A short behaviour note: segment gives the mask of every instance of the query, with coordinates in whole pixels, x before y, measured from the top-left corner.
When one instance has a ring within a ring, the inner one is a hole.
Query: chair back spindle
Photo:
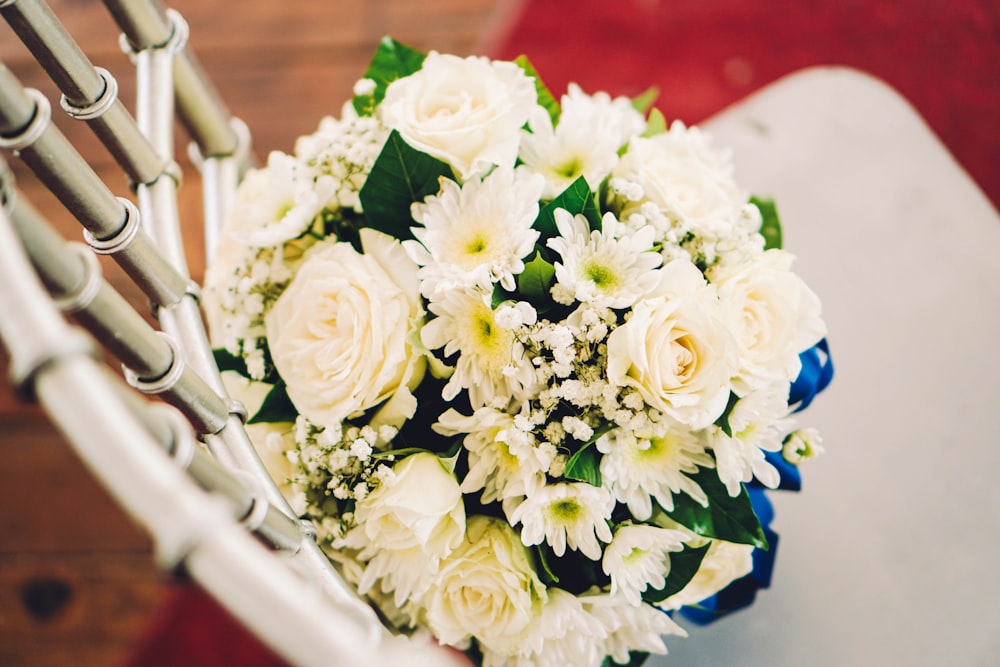
[[[118,84],[110,72],[91,63],[44,1],[0,0],[0,12],[63,94],[58,106],[72,118],[86,122],[125,173],[135,199],[115,195],[50,119],[53,107],[41,92],[26,87],[0,63],[0,147],[19,158],[82,225],[87,245],[65,242],[16,188],[6,162],[0,160],[0,335],[11,356],[11,380],[25,398],[38,401],[83,460],[129,514],[153,536],[158,564],[168,570],[183,569],[263,640],[293,664],[324,665],[406,664],[451,664],[457,658],[427,641],[390,636],[374,613],[342,579],[315,541],[315,528],[298,520],[265,468],[244,429],[246,410],[228,397],[210,348],[199,305],[199,289],[189,276],[176,201],[182,173],[172,154],[176,119],[193,139],[189,152],[202,175],[205,246],[210,256],[232,194],[252,159],[249,130],[229,113],[186,44],[188,29],[181,15],[152,0],[104,2],[122,32],[121,42],[136,68],[136,114],[133,118],[118,96]],[[110,255],[148,298],[160,329],[155,328],[103,279],[95,254]],[[94,339],[120,360],[127,386],[95,361]],[[72,316],[90,335],[68,324],[61,315]],[[149,404],[135,390],[164,402]]]

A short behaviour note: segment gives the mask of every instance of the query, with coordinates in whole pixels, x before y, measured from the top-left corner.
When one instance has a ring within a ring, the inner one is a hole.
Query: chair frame
[[[9,167],[0,158],[0,335],[11,355],[11,380],[24,398],[38,401],[78,454],[128,513],[153,536],[158,565],[169,571],[184,570],[269,646],[295,665],[380,664],[405,654],[407,663],[448,664],[457,658],[430,642],[393,637],[338,573],[315,542],[315,527],[298,519],[261,462],[244,428],[246,409],[228,397],[212,355],[199,305],[200,290],[188,274],[177,206],[180,169],[172,155],[176,118],[192,138],[190,153],[202,176],[205,246],[211,255],[229,202],[251,159],[249,130],[226,109],[186,45],[188,28],[181,15],[152,1],[104,0],[122,33],[121,43],[136,68],[137,94],[135,119],[118,98],[116,81],[109,71],[94,66],[42,0],[0,0],[0,12],[62,92],[61,109],[88,124],[125,172],[137,203],[113,194],[51,120],[51,105],[41,92],[26,88],[0,63],[0,147],[18,156],[82,224],[87,245],[65,242],[15,188]],[[118,263],[149,299],[161,330],[154,329],[102,278],[95,254],[108,255]],[[128,387],[94,361],[93,337],[121,361]],[[64,322],[60,310],[88,330],[92,338]],[[163,399],[154,405],[142,400],[134,391]]]

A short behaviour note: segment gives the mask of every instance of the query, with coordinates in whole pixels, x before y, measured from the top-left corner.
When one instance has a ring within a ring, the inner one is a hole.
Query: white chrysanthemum
[[[534,370],[514,332],[498,325],[495,320],[495,314],[490,305],[490,294],[468,290],[456,290],[443,294],[440,299],[429,303],[428,308],[436,317],[425,324],[421,331],[422,342],[431,350],[443,347],[446,357],[458,353],[454,372],[443,391],[444,400],[452,400],[462,388],[468,390],[470,402],[474,408],[495,404],[506,405],[510,400],[519,396],[534,383]]]
[[[632,603],[624,598],[611,595],[585,595],[580,598],[584,606],[603,626],[607,636],[600,653],[610,656],[613,661],[619,664],[629,664],[630,652],[645,652],[663,655],[668,652],[661,636],[667,634],[687,637],[687,632],[673,621],[666,613],[648,604]]]
[[[706,432],[706,439],[715,454],[720,479],[725,485],[730,496],[738,496],[742,489],[742,483],[749,482],[755,475],[767,488],[775,488],[780,481],[780,476],[776,469],[767,461],[761,449],[737,437],[728,436],[715,426]]]
[[[515,426],[515,417],[506,411],[483,407],[469,417],[450,409],[442,414],[434,426],[434,430],[445,435],[467,434],[462,444],[469,453],[469,470],[461,485],[462,492],[468,494],[482,489],[481,503],[487,504],[499,500],[530,495],[536,492],[545,483],[545,472],[551,464],[555,451],[537,446],[533,435]]]
[[[411,206],[413,219],[424,226],[411,229],[417,240],[403,243],[411,257],[422,267],[419,272],[422,293],[432,299],[442,291],[466,287],[477,287],[490,291],[498,281],[508,292],[515,289],[515,276],[524,270],[523,258],[529,255],[540,233],[530,227],[538,215],[538,203],[544,182],[540,176],[530,174],[522,169],[498,168],[483,180],[470,179],[461,186],[448,179],[441,179],[441,192]]]
[[[708,499],[701,487],[686,475],[697,473],[698,466],[711,467],[713,463],[704,446],[694,434],[685,428],[658,424],[649,432],[637,432],[620,428],[611,431],[597,440],[598,450],[604,454],[600,466],[602,478],[620,502],[626,503],[635,519],[644,520],[651,516],[653,499],[666,510],[674,509],[673,495],[683,492],[702,505],[707,507]]]
[[[546,244],[560,255],[562,261],[554,264],[557,283],[577,301],[598,307],[625,308],[632,305],[657,284],[657,275],[654,271],[661,263],[661,257],[652,250],[654,231],[651,226],[625,236],[625,227],[609,212],[602,218],[602,230],[591,231],[587,219],[582,215],[574,216],[564,209],[556,209],[555,220],[560,236],[549,239]]]
[[[780,451],[782,438],[780,434],[790,425],[789,412],[787,400],[790,385],[786,382],[775,382],[739,399],[730,412],[728,420],[734,434],[760,448],[769,451]]]
[[[548,588],[548,598],[539,617],[531,626],[517,652],[507,656],[489,651],[484,651],[483,667],[568,667],[598,667],[605,657],[602,648],[607,637],[607,632],[598,618],[584,606],[584,599],[558,588]]]
[[[602,551],[601,542],[610,542],[613,536],[607,523],[615,504],[614,497],[605,489],[585,483],[559,483],[546,486],[527,498],[509,516],[512,525],[523,524],[521,538],[526,547],[548,542],[556,556],[563,556],[568,545],[570,549],[578,550],[592,560],[600,560]]]
[[[229,217],[237,222],[229,226],[235,239],[247,245],[258,247],[273,246],[296,238],[307,230],[336,190],[336,181],[328,175],[318,175],[294,157],[275,151],[270,154],[265,169],[249,171],[237,191]]]
[[[528,166],[545,177],[547,184],[543,195],[547,200],[555,197],[579,177],[584,176],[592,190],[597,188],[618,162],[618,151],[635,135],[644,129],[645,123],[641,115],[626,97],[612,98],[606,93],[600,92],[592,96],[586,94],[575,84],[570,83],[561,103],[561,113],[557,127],[553,128],[551,117],[543,107],[535,107],[529,120],[530,131],[522,131],[520,158]]]
[[[732,436],[727,436],[719,427],[713,426],[703,431],[707,444],[714,450],[717,470],[730,495],[734,497],[740,493],[743,482],[748,482],[755,477],[768,488],[775,488],[781,480],[777,470],[765,460],[763,451],[779,451],[782,446],[782,436],[790,421],[784,418],[788,412],[787,404],[788,384],[780,382],[752,393],[737,401],[728,418]]]
[[[611,579],[611,596],[620,595],[632,605],[640,605],[642,592],[648,588],[661,589],[670,568],[669,552],[680,551],[689,536],[680,530],[673,530],[647,525],[626,525],[617,529],[610,544],[606,547],[602,561],[602,569]]]

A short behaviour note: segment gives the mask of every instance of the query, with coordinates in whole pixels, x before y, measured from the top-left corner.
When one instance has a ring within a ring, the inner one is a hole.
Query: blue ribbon
[[[817,394],[827,387],[834,375],[834,368],[827,341],[825,338],[813,347],[800,354],[801,369],[799,374],[790,387],[789,398],[789,406],[799,404],[793,412],[798,412],[806,408]]]
[[[812,348],[800,354],[801,371],[790,387],[789,396],[789,406],[799,404],[793,412],[798,412],[806,408],[812,401],[814,397],[828,386],[835,374],[827,340],[823,339]],[[776,452],[764,452],[766,461],[776,468],[780,476],[778,489],[796,491],[801,490],[801,475],[798,467],[788,462],[780,451]],[[748,488],[755,489],[764,488],[755,478],[748,484]]]
[[[800,471],[798,467],[788,462],[784,457],[781,451],[773,452],[765,450],[764,455],[766,461],[776,468],[780,476],[779,482],[776,488],[780,490],[797,491],[801,490],[802,483]],[[747,485],[748,490],[765,488],[755,477]]]
[[[773,571],[779,537],[770,527],[774,514],[773,506],[767,497],[763,486],[755,479],[745,486],[769,547],[768,551],[756,547],[752,554],[753,566],[749,574],[733,582],[721,591],[694,605],[682,607],[679,612],[696,624],[707,624],[723,616],[748,606],[754,601],[758,590],[769,587]],[[801,371],[789,389],[789,406],[796,406],[794,412],[798,412],[806,408],[818,393],[825,389],[833,378],[834,370],[827,340],[823,339],[812,348],[800,354]],[[765,452],[765,459],[778,470],[780,477],[778,489],[797,491],[801,489],[801,475],[798,468],[785,460],[781,452]]]

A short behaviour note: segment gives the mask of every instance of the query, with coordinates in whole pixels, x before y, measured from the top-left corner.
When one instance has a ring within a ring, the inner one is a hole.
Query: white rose
[[[349,243],[325,242],[310,248],[296,276],[265,318],[267,337],[275,367],[287,385],[288,395],[297,410],[311,421],[325,427],[336,427],[345,419],[385,403],[372,421],[375,427],[386,422],[398,426],[415,412],[416,402],[410,391],[422,378],[425,367],[424,358],[411,344],[411,337],[418,328],[423,314],[417,289],[417,266],[408,258],[399,241],[370,229],[361,229],[361,238],[365,253],[360,255]]]
[[[434,583],[421,601],[424,607],[428,626],[442,644],[457,645],[474,635],[489,650],[508,655],[519,649],[525,633],[540,614],[547,597],[545,589],[534,571],[529,554],[518,536],[505,521],[484,516],[474,516],[468,520],[466,540],[443,562]]]
[[[681,591],[661,602],[658,606],[667,609],[676,609],[685,605],[696,604],[717,593],[734,581],[750,573],[753,567],[752,557],[753,547],[749,545],[738,544],[721,541],[713,541],[694,577]]]
[[[494,165],[513,167],[517,156],[520,132],[538,98],[533,81],[513,62],[494,62],[482,57],[462,58],[430,52],[418,72],[390,83],[379,109],[382,121],[390,128],[397,130],[410,146],[449,163],[463,181],[475,175],[482,176]]]
[[[348,547],[359,549],[358,559],[368,562],[359,584],[360,592],[365,593],[380,579],[382,592],[395,592],[395,602],[399,607],[409,598],[424,591],[437,571],[439,562],[462,543],[466,527],[464,506],[459,485],[452,472],[438,456],[428,453],[418,453],[407,457],[396,465],[391,476],[355,506],[356,527],[345,538]]]
[[[695,429],[711,425],[725,410],[731,390],[730,379],[735,371],[737,362],[732,336],[722,320],[717,299],[698,269],[687,260],[676,260],[660,270],[661,280],[659,287],[652,296],[635,304],[627,321],[612,332],[607,341],[608,357],[607,371],[609,381],[617,385],[634,387],[648,405]]]
[[[626,203],[620,217],[625,220],[630,214],[639,212],[643,203],[651,202],[668,215],[683,222],[686,228],[698,234],[719,235],[725,233],[739,217],[748,197],[735,184],[728,155],[711,150],[706,136],[697,128],[688,128],[678,121],[673,123],[669,132],[646,138],[636,138],[631,141],[627,151],[613,171],[612,176],[641,186],[644,196],[640,200]]]
[[[772,249],[757,256],[749,262],[735,266],[719,267],[712,272],[711,278],[717,289],[725,318],[737,341],[740,368],[734,379],[734,390],[742,396],[775,381],[792,382],[801,370],[799,353],[813,346],[825,335],[826,327],[820,316],[820,301],[799,276],[791,271],[792,256],[782,250]]]

